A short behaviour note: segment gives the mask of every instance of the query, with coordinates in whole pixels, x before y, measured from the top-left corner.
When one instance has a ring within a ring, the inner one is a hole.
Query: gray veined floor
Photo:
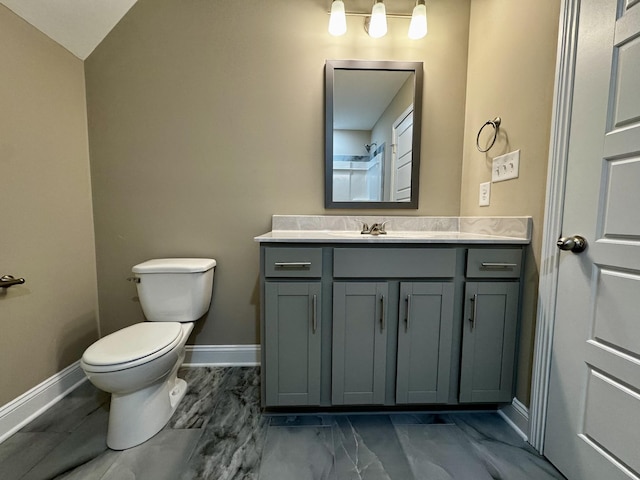
[[[564,478],[543,458],[537,455],[494,413],[318,415],[262,415],[259,406],[259,372],[257,368],[191,368],[182,370],[181,375],[190,384],[187,395],[167,427],[143,445],[121,452],[111,451],[105,445],[109,397],[87,382],[34,421],[0,445],[0,480],[35,479],[185,480],[198,479],[229,480],[440,480],[461,479],[539,480]]]

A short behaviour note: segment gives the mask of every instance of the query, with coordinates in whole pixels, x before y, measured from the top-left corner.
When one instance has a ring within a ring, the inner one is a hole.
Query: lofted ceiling
[[[4,5],[16,14],[68,50],[82,60],[86,59],[136,2],[138,0],[0,0],[0,4]]]

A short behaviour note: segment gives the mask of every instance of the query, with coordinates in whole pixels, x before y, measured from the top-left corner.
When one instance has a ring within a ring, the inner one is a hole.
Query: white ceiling
[[[334,74],[334,129],[343,130],[371,130],[397,93],[412,73],[407,71],[361,70],[343,70],[337,69]]]
[[[97,46],[138,0],[0,0],[0,4],[4,5],[26,21],[38,29],[82,60],[86,59]]]

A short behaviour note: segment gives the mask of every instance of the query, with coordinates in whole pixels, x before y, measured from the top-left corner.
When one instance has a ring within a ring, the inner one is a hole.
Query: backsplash
[[[446,217],[424,216],[362,216],[304,215],[272,215],[272,231],[291,231],[304,230],[321,231],[325,230],[338,231],[352,231],[361,229],[362,222],[369,224],[387,222],[386,229],[390,231],[416,231],[472,233],[523,238],[531,238],[532,224],[532,217]]]

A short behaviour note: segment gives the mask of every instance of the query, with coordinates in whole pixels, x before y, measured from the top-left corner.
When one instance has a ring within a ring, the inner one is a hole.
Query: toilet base
[[[177,373],[179,362],[168,377],[143,389],[126,394],[113,393],[111,399],[107,441],[108,447],[114,450],[124,450],[140,444],[149,439],[161,430],[168,422],[186,393],[187,384],[184,380],[177,377]]]

